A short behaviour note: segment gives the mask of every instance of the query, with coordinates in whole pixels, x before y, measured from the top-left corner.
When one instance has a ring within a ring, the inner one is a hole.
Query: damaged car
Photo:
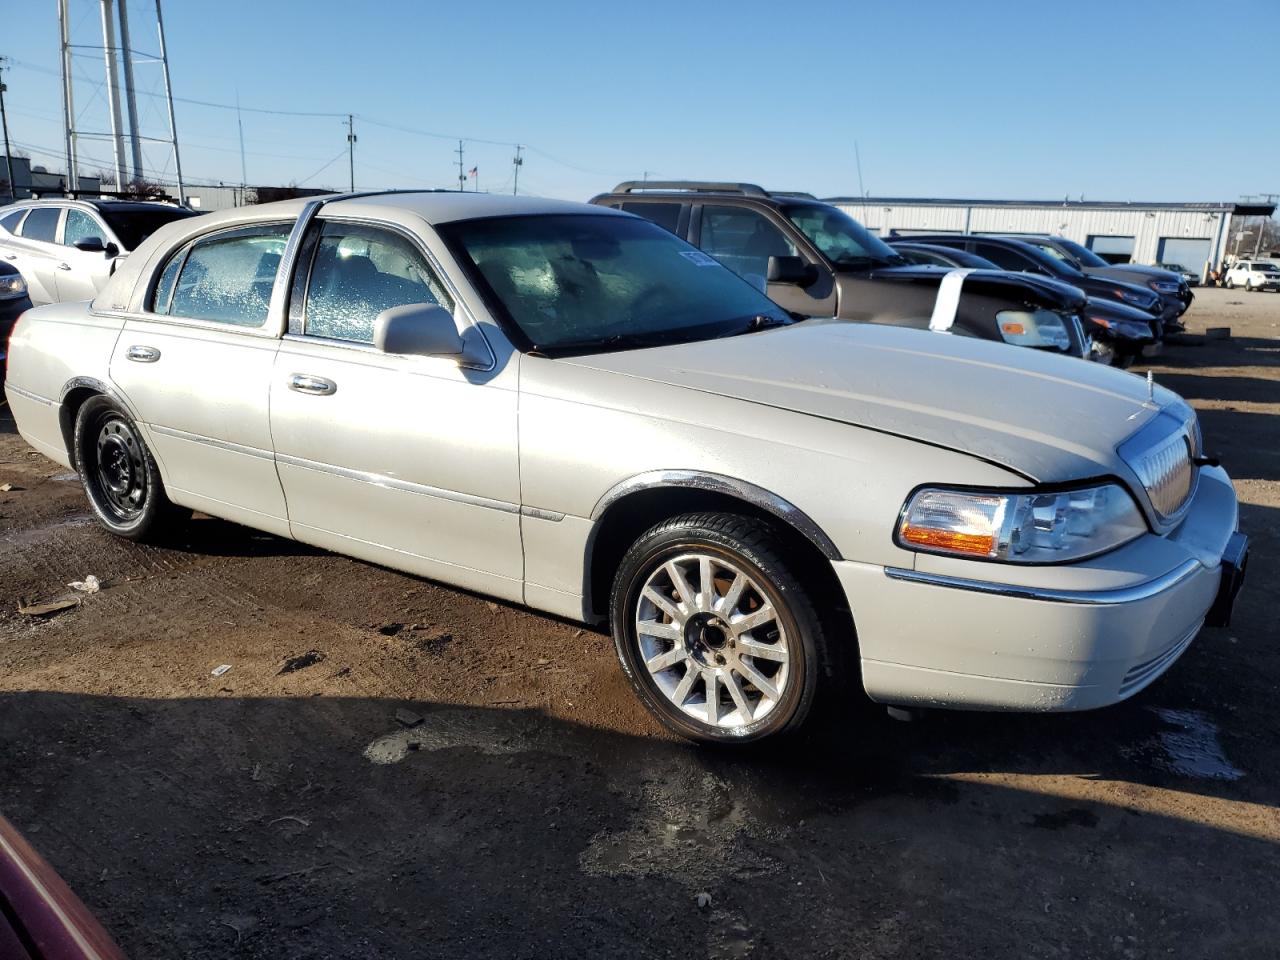
[[[6,394],[22,437],[44,455],[79,472],[90,507],[107,531],[134,540],[164,539],[196,511],[608,630],[633,691],[661,722],[691,740],[739,744],[796,730],[819,704],[862,695],[884,704],[1013,711],[1063,711],[1102,707],[1134,695],[1172,667],[1205,623],[1227,623],[1248,556],[1231,479],[1206,451],[1194,410],[1169,389],[1099,364],[971,337],[829,319],[797,320],[714,258],[648,220],[598,205],[469,193],[355,193],[238,208],[164,226],[128,258],[93,302],[44,306],[24,313],[13,333]]]

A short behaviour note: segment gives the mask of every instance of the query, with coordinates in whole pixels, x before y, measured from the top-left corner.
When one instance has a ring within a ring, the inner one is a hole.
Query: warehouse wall
[[[880,235],[915,232],[1030,233],[1061,235],[1085,245],[1091,237],[1133,237],[1133,262],[1145,264],[1156,262],[1162,237],[1172,240],[1208,239],[1215,266],[1222,257],[1229,233],[1231,213],[1224,210],[1190,210],[1171,208],[1115,208],[1052,206],[903,204],[871,200],[866,202],[840,202],[836,205]],[[1195,270],[1202,270],[1204,263],[1184,265]]]

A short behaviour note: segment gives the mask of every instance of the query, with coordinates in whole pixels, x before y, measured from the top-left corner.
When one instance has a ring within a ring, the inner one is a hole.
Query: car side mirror
[[[816,266],[807,262],[799,256],[769,256],[766,277],[768,283],[780,283],[808,287],[818,279],[818,270]]]
[[[120,251],[118,246],[113,242],[108,242],[104,249],[104,254],[106,258],[113,259],[120,256]]]
[[[102,238],[97,236],[89,236],[75,242],[74,247],[79,250],[87,252],[105,252],[107,248]]]
[[[437,304],[419,303],[399,306],[385,310],[378,314],[374,323],[373,343],[376,347],[386,353],[403,355],[460,357],[464,351],[464,344],[450,312]]]

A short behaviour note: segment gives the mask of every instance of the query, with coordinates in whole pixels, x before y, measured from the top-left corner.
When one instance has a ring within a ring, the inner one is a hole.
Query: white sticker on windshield
[[[688,251],[681,251],[681,255],[697,266],[721,266],[717,260],[701,251],[694,250]]]

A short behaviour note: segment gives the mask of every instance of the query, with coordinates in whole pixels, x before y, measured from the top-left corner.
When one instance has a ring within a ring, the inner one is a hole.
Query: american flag
[[[474,166],[469,172],[469,177],[478,177],[478,166]]]

